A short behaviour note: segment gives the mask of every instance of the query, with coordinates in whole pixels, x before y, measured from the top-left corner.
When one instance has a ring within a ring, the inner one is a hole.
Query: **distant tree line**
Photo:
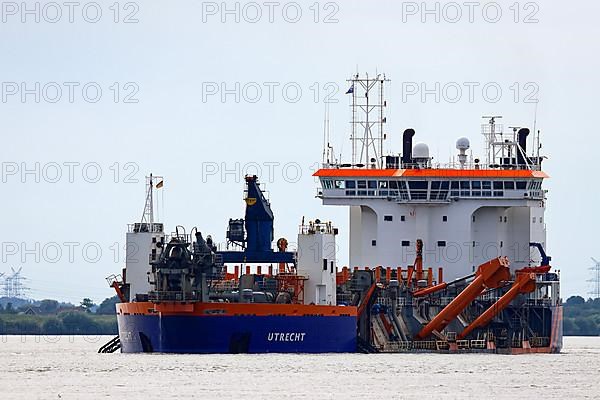
[[[20,306],[15,307],[10,299],[3,298],[0,304],[0,334],[56,335],[112,335],[117,334],[117,327],[115,305],[119,300],[116,296],[104,300],[99,306],[95,304],[88,298],[83,299],[79,306],[60,302],[51,299],[31,302],[14,301]]]
[[[568,298],[564,305],[564,322],[563,327],[564,331],[564,335],[571,336],[600,336],[600,298],[586,300],[580,296],[573,296]]]

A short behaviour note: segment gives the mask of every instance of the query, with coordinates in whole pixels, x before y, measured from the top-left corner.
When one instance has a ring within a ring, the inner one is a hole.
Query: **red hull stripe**
[[[273,304],[251,303],[185,303],[165,302],[161,303],[143,302],[117,303],[117,313],[121,315],[154,315],[159,314],[166,315],[231,316],[249,315],[258,316],[329,316],[333,317],[340,316],[357,316],[357,308],[352,306],[299,305],[297,304]]]

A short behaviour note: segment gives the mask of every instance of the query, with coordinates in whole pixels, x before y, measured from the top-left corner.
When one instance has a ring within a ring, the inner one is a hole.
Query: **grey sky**
[[[311,170],[321,158],[324,100],[329,93],[339,102],[330,104],[332,135],[336,152],[348,153],[349,114],[346,79],[354,72],[384,72],[392,81],[388,91],[388,150],[401,152],[401,131],[412,126],[440,163],[455,154],[455,139],[468,135],[475,155],[482,155],[481,115],[504,115],[503,124],[533,127],[535,104],[529,100],[538,98],[537,129],[541,129],[549,195],[547,214],[548,246],[554,265],[562,271],[563,296],[587,293],[591,255],[599,257],[596,233],[599,221],[596,152],[599,144],[595,121],[598,89],[598,4],[592,1],[519,3],[476,3],[470,23],[469,8],[459,1],[462,17],[446,2],[438,3],[439,23],[435,14],[422,14],[421,2],[345,1],[284,3],[273,5],[273,22],[269,22],[269,8],[261,2],[238,6],[238,14],[222,14],[221,3],[187,1],[120,3],[117,16],[112,1],[96,3],[103,12],[98,22],[92,24],[97,7],[83,1],[73,11],[73,22],[69,23],[69,8],[59,3],[62,15],[56,23],[56,10],[39,5],[39,23],[33,14],[22,13],[21,3],[3,3],[0,37],[2,99],[0,103],[2,180],[1,195],[3,258],[0,273],[21,265],[33,298],[49,297],[77,301],[87,295],[98,301],[113,294],[103,279],[123,266],[126,223],[138,222],[143,209],[144,175],[151,172],[165,176],[163,219],[170,231],[177,224],[194,227],[222,242],[229,217],[243,217],[242,178],[220,172],[259,163],[276,215],[276,235],[294,241],[302,216],[332,220],[341,229],[339,262],[347,262],[347,209],[320,206]],[[409,91],[422,84],[434,90],[438,81],[440,98]],[[35,169],[39,162],[39,172],[23,175],[23,168]],[[492,24],[497,9],[503,11],[499,21]],[[257,3],[263,15],[254,23]],[[33,92],[23,97],[22,83]],[[95,173],[98,167],[103,174],[95,184]],[[295,180],[296,165],[301,166],[301,176]],[[233,91],[221,98],[223,87]],[[94,104],[98,86],[103,92]],[[95,256],[96,242],[103,255]],[[298,8],[303,13],[293,24]],[[475,88],[470,100],[468,85]],[[57,100],[56,86],[63,92]],[[456,86],[463,90],[457,99]],[[35,2],[25,3],[34,10]]]

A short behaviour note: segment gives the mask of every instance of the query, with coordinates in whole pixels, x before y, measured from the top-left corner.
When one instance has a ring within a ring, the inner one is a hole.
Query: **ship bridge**
[[[320,178],[321,185],[317,195],[324,200],[324,204],[344,203],[352,199],[383,199],[400,203],[442,204],[461,199],[502,200],[543,200],[542,180],[548,177],[544,172],[528,170],[453,169],[449,168],[425,169],[340,169],[324,168],[317,171],[314,175]]]
[[[539,154],[539,135],[530,139],[536,151],[527,152],[529,128],[512,127],[507,134],[493,116],[481,128],[487,144],[481,160],[466,152],[470,149],[469,139],[459,138],[456,143],[457,153],[449,164],[434,164],[427,145],[423,143],[413,144],[414,129],[405,129],[402,138],[402,153],[383,156],[380,142],[364,139],[372,136],[376,130],[369,128],[361,142],[363,147],[354,145],[351,163],[336,162],[327,143],[322,168],[313,174],[321,181],[316,195],[326,205],[348,206],[350,210],[350,267],[405,267],[414,260],[416,239],[422,239],[424,243],[423,253],[424,267],[443,267],[447,279],[458,278],[474,271],[477,265],[495,257],[506,256],[510,259],[512,269],[519,269],[541,262],[539,254],[530,248],[530,243],[546,244],[546,230],[544,219],[546,192],[542,182],[549,176],[540,169],[543,159]],[[359,137],[353,125],[352,139]],[[379,134],[383,140],[387,135]]]

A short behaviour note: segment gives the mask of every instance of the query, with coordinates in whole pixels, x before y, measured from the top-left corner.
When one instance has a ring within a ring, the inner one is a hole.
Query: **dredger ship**
[[[296,250],[290,250],[286,238],[273,239],[273,212],[256,176],[245,176],[245,217],[229,221],[223,250],[194,227],[189,233],[179,226],[174,233],[166,234],[162,223],[154,221],[153,192],[163,185],[162,177],[148,177],[144,215],[141,222],[130,225],[126,237],[128,254],[123,274],[107,278],[122,301],[116,305],[119,335],[101,348],[101,352],[223,353],[430,352],[452,353],[479,352],[511,354],[560,352],[562,345],[562,310],[559,273],[552,268],[546,250],[545,191],[539,131],[531,135],[529,128],[515,127],[505,132],[497,116],[487,116],[482,128],[486,146],[481,159],[473,157],[468,138],[459,138],[456,143],[457,154],[446,164],[435,163],[425,143],[412,144],[416,131],[407,128],[402,135],[402,153],[384,155],[383,144],[387,137],[383,88],[387,81],[381,74],[373,78],[354,76],[349,80],[353,120],[351,125],[352,159],[347,164],[336,161],[326,133],[322,168],[313,174],[321,182],[316,195],[324,204],[349,207],[349,267],[337,266],[336,245],[337,230],[332,223],[316,219],[300,223]]]

